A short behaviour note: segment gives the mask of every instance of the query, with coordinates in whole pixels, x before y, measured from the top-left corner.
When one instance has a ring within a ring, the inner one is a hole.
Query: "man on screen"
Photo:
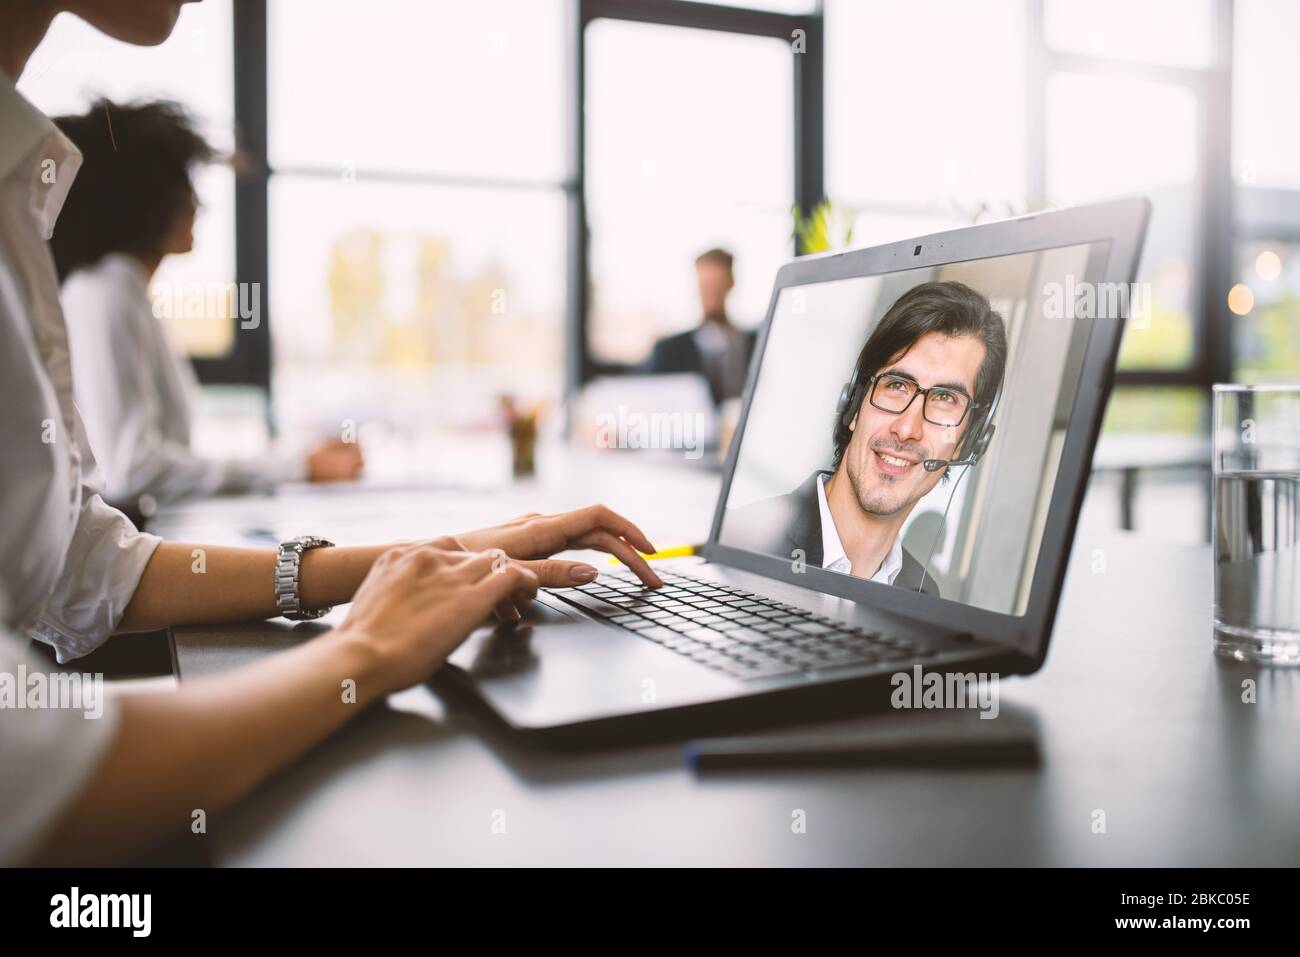
[[[834,422],[832,470],[815,472],[793,492],[744,507],[728,520],[730,544],[800,560],[804,563],[938,596],[939,589],[920,561],[901,546],[900,531],[918,501],[947,476],[947,466],[925,470],[925,460],[951,461],[960,458],[972,430],[982,427],[1002,381],[1007,353],[1005,326],[984,296],[960,282],[922,283],[901,296],[883,316],[861,351]]]

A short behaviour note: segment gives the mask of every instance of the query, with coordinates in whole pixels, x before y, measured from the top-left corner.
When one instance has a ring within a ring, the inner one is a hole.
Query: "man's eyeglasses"
[[[921,388],[915,380],[892,374],[871,376],[869,399],[871,406],[886,412],[900,414],[907,410],[918,394],[924,396],[922,414],[926,421],[942,427],[958,427],[975,404],[965,393],[942,387]]]

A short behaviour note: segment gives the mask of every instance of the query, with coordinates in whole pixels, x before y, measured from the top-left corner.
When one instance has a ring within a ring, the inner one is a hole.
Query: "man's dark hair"
[[[156,254],[186,205],[194,201],[191,167],[215,159],[215,150],[196,129],[195,122],[183,107],[169,100],[122,105],[100,98],[84,114],[55,117],[54,122],[82,152],[83,162],[63,207],[51,243],[60,282],[77,268],[96,264],[105,255],[116,252],[146,255]]]
[[[938,281],[919,284],[901,296],[884,315],[864,344],[857,361],[857,392],[848,417],[850,422],[867,395],[869,378],[882,370],[896,357],[905,352],[924,334],[933,332],[946,336],[973,336],[985,346],[985,355],[977,372],[973,401],[979,405],[962,425],[967,431],[987,413],[1004,375],[1007,352],[1006,332],[1002,318],[990,305],[985,297],[965,284],[955,281]],[[853,433],[844,422],[845,416],[837,416],[833,434],[833,467],[837,469]]]
[[[700,254],[695,261],[696,266],[708,263],[723,266],[730,274],[733,270],[734,256],[729,252],[720,248],[712,248]]]

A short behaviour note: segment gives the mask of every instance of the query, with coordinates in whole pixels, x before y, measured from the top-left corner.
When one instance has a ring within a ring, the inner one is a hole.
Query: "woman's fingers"
[[[490,572],[468,587],[469,591],[488,608],[495,607],[505,602],[521,600],[526,597],[529,601],[537,594],[538,582],[536,575],[531,571],[514,562],[509,562],[495,571]]]
[[[588,563],[555,559],[521,561],[520,563],[536,575],[541,586],[554,588],[563,587],[574,587],[594,581],[598,576],[598,570]]]
[[[454,568],[459,577],[470,582],[476,582],[490,573],[498,571],[512,563],[510,558],[500,549],[490,549],[482,552],[454,552],[449,554],[453,562]]]
[[[598,530],[583,536],[573,543],[575,547],[596,549],[612,554],[630,568],[644,584],[656,588],[662,586],[662,581],[638,551],[629,543],[607,532]]]
[[[449,571],[462,586],[473,586],[489,578],[502,576],[507,580],[515,583],[515,594],[507,594],[483,611],[484,615],[489,611],[502,621],[519,621],[536,591],[536,577],[531,571],[521,576],[517,570],[510,571],[515,564],[501,549],[493,549],[481,552],[435,549],[428,549],[427,559],[429,571],[434,571],[439,563],[445,564],[445,572]]]
[[[570,540],[593,531],[604,531],[625,539],[638,549],[647,553],[653,553],[656,549],[642,531],[629,520],[603,505],[596,505],[568,513],[563,517],[567,519],[566,528]]]

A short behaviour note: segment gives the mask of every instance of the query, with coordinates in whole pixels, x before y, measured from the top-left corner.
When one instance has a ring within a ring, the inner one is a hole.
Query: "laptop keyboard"
[[[923,659],[935,654],[906,639],[858,627],[728,585],[673,573],[661,574],[665,586],[659,589],[646,588],[628,572],[603,574],[596,582],[583,587],[550,592],[557,598],[577,606],[591,614],[704,665],[742,679],[758,679],[780,675]]]

